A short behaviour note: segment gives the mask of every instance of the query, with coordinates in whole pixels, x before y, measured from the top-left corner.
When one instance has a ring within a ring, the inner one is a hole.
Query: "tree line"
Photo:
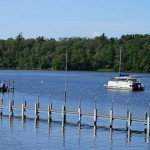
[[[38,38],[25,39],[21,32],[15,39],[11,38],[5,39],[0,39],[0,68],[15,69],[43,69],[64,70],[66,61],[65,60],[67,50],[68,54],[68,70],[75,70],[106,71],[118,71],[119,65],[120,51],[120,47],[122,51],[122,66],[121,72],[150,72],[150,35],[146,34],[145,35],[137,34],[127,35],[123,35],[119,38],[108,38],[104,33],[100,36],[93,38],[85,38],[77,37],[65,38],[61,38],[58,40],[52,39],[54,38],[47,39],[42,36],[36,37]]]

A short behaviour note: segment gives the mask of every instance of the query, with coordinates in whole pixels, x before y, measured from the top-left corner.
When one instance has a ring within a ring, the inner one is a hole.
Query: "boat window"
[[[139,80],[135,79],[128,79],[128,81],[137,82]]]
[[[110,78],[110,81],[126,81],[128,79],[124,78]]]

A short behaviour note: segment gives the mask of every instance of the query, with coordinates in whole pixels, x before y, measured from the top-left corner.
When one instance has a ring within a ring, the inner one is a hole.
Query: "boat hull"
[[[143,91],[144,90],[144,86],[138,83],[137,84],[133,84],[127,87],[126,85],[126,87],[122,86],[114,86],[106,84],[103,86],[107,89],[112,89],[119,90],[123,90],[136,91]]]

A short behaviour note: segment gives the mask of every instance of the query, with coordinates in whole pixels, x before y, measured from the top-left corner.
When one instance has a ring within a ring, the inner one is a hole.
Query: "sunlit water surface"
[[[14,117],[10,119],[8,116],[4,116],[0,117],[0,149],[12,150],[13,149],[17,150],[24,149],[63,149],[112,149],[129,149],[133,150],[142,149],[150,150],[149,140],[147,137],[146,133],[143,132],[146,127],[145,123],[139,123],[133,122],[131,129],[134,131],[130,134],[125,130],[126,122],[118,120],[114,121],[114,130],[109,130],[109,119],[98,118],[98,126],[96,131],[93,126],[93,117],[82,117],[82,126],[78,127],[78,115],[67,115],[67,123],[64,128],[62,128],[61,119],[61,114],[52,114],[53,122],[48,125],[47,120],[47,112],[40,112],[40,121],[34,123],[34,111],[32,112],[27,111],[28,118],[23,123],[20,117]],[[76,111],[81,100],[82,112],[93,112],[95,104],[95,101],[98,113],[109,114],[109,113],[113,101],[114,115],[122,116],[126,116],[127,104],[134,117],[144,117],[145,112],[149,112],[150,94],[150,74],[137,74],[143,77],[141,79],[145,86],[145,90],[140,92],[119,91],[111,90],[106,90],[103,86],[107,81],[110,76],[118,75],[115,73],[89,72],[74,72],[68,71],[67,74],[67,83],[66,81],[67,97],[66,106],[67,110],[72,110]],[[5,80],[6,84],[10,80],[11,84],[14,79],[15,85],[15,92],[5,93],[1,94],[4,104],[8,104],[10,100],[14,99],[16,105],[21,106],[24,100],[27,101],[27,106],[35,107],[33,106],[38,100],[39,96],[40,107],[47,107],[51,100],[54,109],[61,109],[64,102],[65,76],[65,72],[61,71],[44,71],[35,70],[37,71],[4,70],[0,70],[0,77],[1,81]],[[21,115],[21,111],[17,110],[13,110],[17,116]],[[8,115],[8,111],[7,109],[2,112]]]

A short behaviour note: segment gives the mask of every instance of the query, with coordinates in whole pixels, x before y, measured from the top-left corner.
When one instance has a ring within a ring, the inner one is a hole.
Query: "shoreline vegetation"
[[[64,70],[65,66],[65,60],[66,50],[68,53],[68,70],[77,71],[88,71],[111,72],[117,72],[119,67],[120,47],[122,50],[122,68],[121,72],[145,72],[150,73],[150,35],[146,34],[145,35],[137,34],[127,35],[123,35],[119,38],[108,38],[104,33],[100,36],[93,38],[69,37],[71,38],[60,38],[58,41],[52,38],[46,39],[42,36],[36,37],[38,38],[25,39],[21,32],[15,39],[11,38],[5,39],[0,39],[0,69],[31,70]]]

